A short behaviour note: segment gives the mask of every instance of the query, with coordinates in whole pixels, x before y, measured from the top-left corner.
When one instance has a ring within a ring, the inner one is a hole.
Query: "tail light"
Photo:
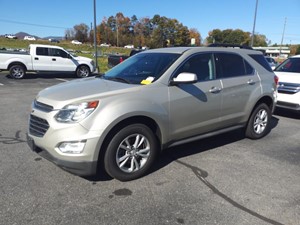
[[[276,85],[277,86],[278,86],[279,80],[278,76],[275,75],[274,77],[274,81]]]
[[[120,56],[119,63],[120,63],[124,61],[122,56],[121,58]]]

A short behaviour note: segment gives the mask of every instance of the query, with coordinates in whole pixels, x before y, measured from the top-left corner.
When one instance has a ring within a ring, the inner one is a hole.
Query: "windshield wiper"
[[[121,82],[130,84],[131,83],[127,80],[123,78],[119,77],[107,77],[105,78],[110,80],[117,81],[121,81]]]

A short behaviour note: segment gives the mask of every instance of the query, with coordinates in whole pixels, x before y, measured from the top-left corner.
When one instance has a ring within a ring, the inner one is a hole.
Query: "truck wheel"
[[[142,124],[134,124],[123,128],[116,133],[111,140],[106,150],[104,157],[104,167],[107,173],[112,177],[121,181],[127,181],[139,178],[147,173],[154,162],[157,156],[159,151],[158,142],[152,131],[146,126]]]
[[[26,74],[24,66],[20,65],[12,65],[14,66],[10,67],[9,71],[10,73],[10,77],[14,79],[22,79],[25,75]]]
[[[269,107],[266,104],[262,103],[257,106],[253,111],[249,119],[246,130],[246,137],[250,138],[251,139],[258,139],[263,137],[267,134],[268,134],[270,130],[271,114]]]
[[[81,78],[88,77],[90,74],[90,70],[88,66],[82,65],[78,67],[76,71],[76,73],[77,77]]]

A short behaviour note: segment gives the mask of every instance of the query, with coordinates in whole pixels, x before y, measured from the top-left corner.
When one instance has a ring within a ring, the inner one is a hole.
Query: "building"
[[[279,57],[287,58],[290,54],[290,48],[288,47],[279,46],[275,47],[253,47],[253,49],[261,51],[266,55],[267,55],[274,58]]]

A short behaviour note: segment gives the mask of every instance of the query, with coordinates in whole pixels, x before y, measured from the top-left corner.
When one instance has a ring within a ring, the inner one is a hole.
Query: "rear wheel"
[[[22,79],[25,75],[26,74],[24,66],[20,65],[14,65],[10,67],[9,71],[10,73],[10,77],[14,79]]]
[[[246,130],[246,137],[250,138],[251,139],[258,139],[263,137],[267,134],[268,134],[270,130],[271,114],[269,107],[264,103],[261,103],[254,109],[249,119]]]
[[[85,65],[82,65],[78,67],[76,71],[76,73],[77,77],[81,78],[88,77],[90,75],[90,71],[89,67]]]
[[[125,127],[116,133],[113,137],[108,145],[107,149],[104,156],[104,166],[107,173],[112,177],[122,181],[127,181],[139,178],[147,173],[154,162],[158,154],[159,150],[158,143],[156,138],[151,130],[146,126],[142,124],[134,124]]]

